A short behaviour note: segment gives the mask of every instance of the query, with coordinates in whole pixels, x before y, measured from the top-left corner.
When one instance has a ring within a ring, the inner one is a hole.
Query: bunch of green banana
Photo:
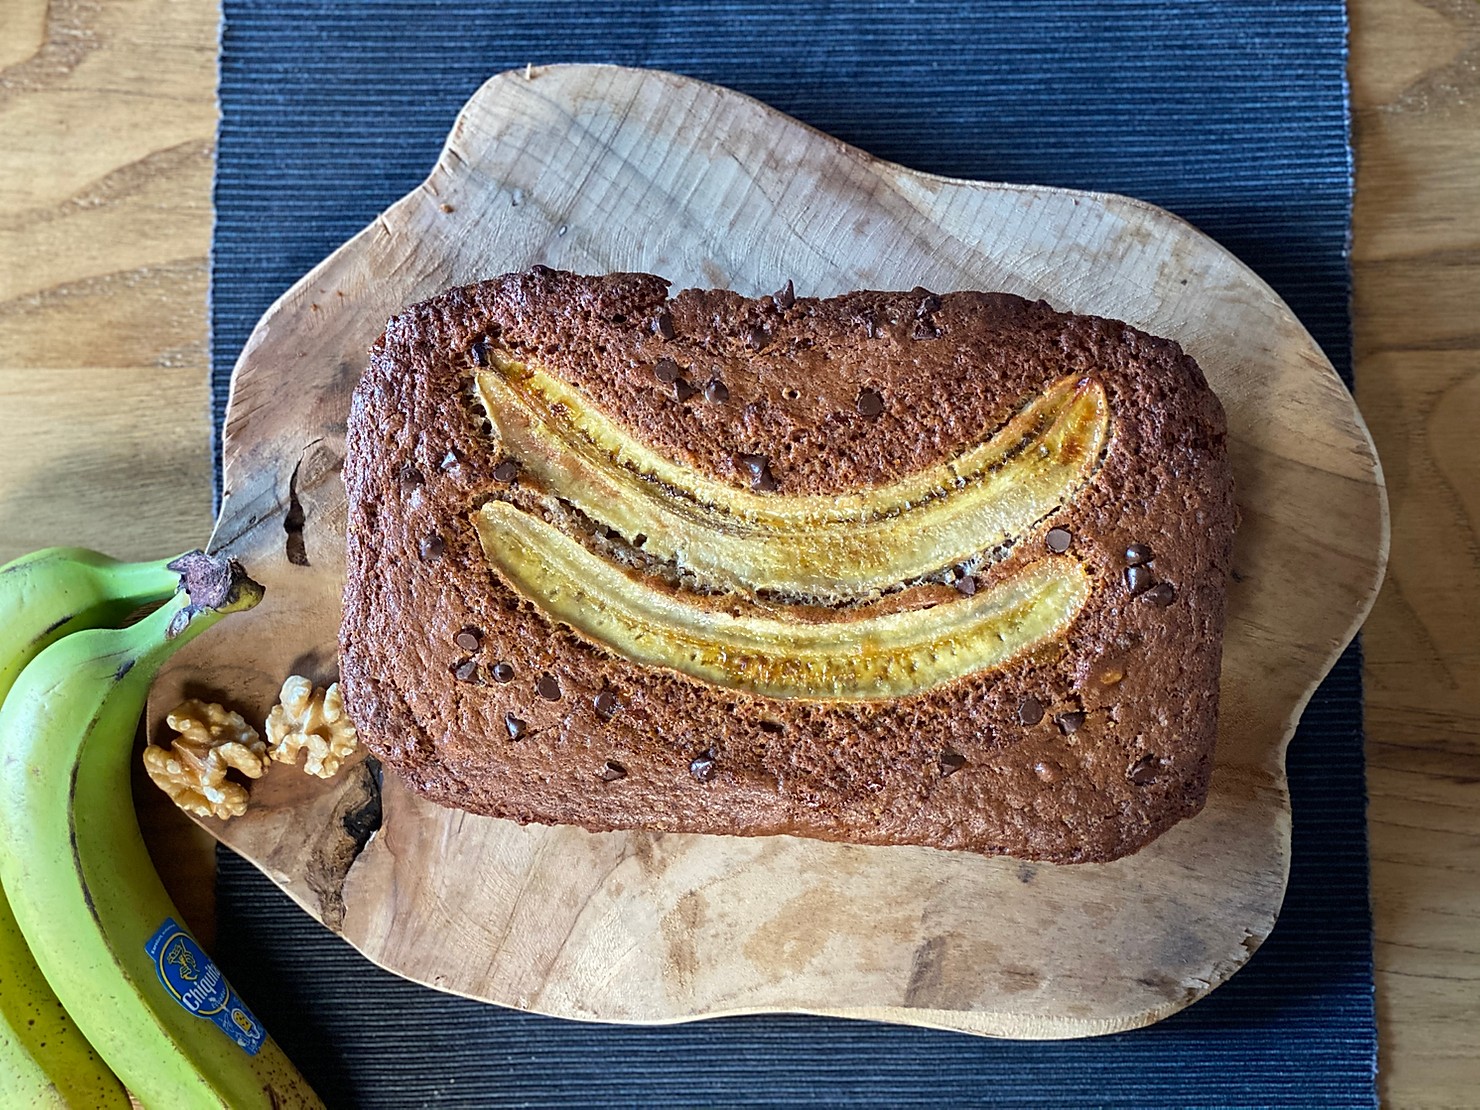
[[[169,563],[124,569],[89,553],[44,553],[0,571],[1,671],[4,682],[21,670],[0,706],[0,881],[34,963],[0,965],[0,971],[19,988],[54,1022],[63,1020],[57,998],[77,1024],[55,1025],[44,1039],[15,1029],[34,1030],[22,1009],[7,1009],[3,1053],[5,1105],[125,1106],[124,1086],[146,1107],[280,1107],[321,1105],[312,1091],[183,928],[146,851],[133,809],[129,767],[136,728],[153,678],[168,656],[227,614],[254,606],[262,592],[236,565],[195,552]],[[71,629],[117,617],[180,590],[152,615],[125,629]],[[44,574],[7,575],[19,565],[51,566],[61,586],[49,591]],[[88,565],[98,568],[93,596],[85,586]]]
[[[72,631],[117,622],[141,606],[162,601],[177,590],[180,577],[163,562],[126,564],[96,552],[75,548],[53,548],[27,555],[0,568],[0,705],[21,672],[44,648]],[[33,958],[7,901],[0,893],[0,1089],[6,1106],[126,1107],[130,1104],[122,1085],[93,1050],[57,998]]]

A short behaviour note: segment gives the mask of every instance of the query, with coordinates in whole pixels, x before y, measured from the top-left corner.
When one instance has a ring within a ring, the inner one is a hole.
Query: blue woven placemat
[[[231,364],[258,317],[291,282],[425,176],[461,103],[491,74],[529,62],[598,61],[671,69],[742,90],[872,153],[924,170],[967,177],[1101,189],[1142,196],[1191,220],[1250,262],[1290,303],[1344,375],[1349,374],[1348,262],[1351,174],[1345,78],[1345,12],[1341,0],[1250,0],[1246,3],[1041,0],[999,4],[914,0],[527,3],[410,2],[347,4],[308,0],[225,0],[212,297],[214,400],[219,421]],[[332,1106],[862,1105],[883,1106],[1373,1106],[1376,1067],[1362,762],[1360,660],[1352,649],[1313,699],[1290,752],[1295,814],[1292,884],[1278,928],[1242,972],[1200,1004],[1148,1030],[1090,1041],[1030,1044],[796,1016],[742,1018],[660,1029],[583,1025],[482,1006],[417,987],[377,969],[305,916],[252,868],[223,851],[218,890],[220,964]]]

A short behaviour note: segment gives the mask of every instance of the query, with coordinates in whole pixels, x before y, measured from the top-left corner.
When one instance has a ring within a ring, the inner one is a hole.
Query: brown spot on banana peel
[[[36,638],[37,641],[46,641],[52,634],[75,618],[77,614],[72,612],[68,612],[59,617],[43,630]]]
[[[476,372],[477,390],[507,454],[518,456],[525,469],[551,492],[630,541],[645,533],[645,551],[721,588],[838,602],[911,581],[1015,539],[1068,500],[1096,471],[1109,433],[1108,399],[1097,378],[1070,376],[1054,382],[991,435],[949,460],[874,489],[839,495],[788,496],[742,490],[708,478],[658,454],[596,408],[588,398],[558,378],[500,351],[489,351],[492,368]]]
[[[513,589],[583,637],[636,664],[666,668],[705,682],[776,698],[859,700],[908,696],[969,674],[991,669],[1064,633],[1090,594],[1090,578],[1076,560],[1055,556],[1044,557],[970,597],[928,608],[873,612],[867,607],[847,610],[829,621],[784,620],[747,602],[679,593],[636,577],[596,555],[550,525],[503,502],[489,502],[473,516],[486,557]]]

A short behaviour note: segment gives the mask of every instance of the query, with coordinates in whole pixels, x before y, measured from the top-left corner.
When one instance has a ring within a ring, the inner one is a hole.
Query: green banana
[[[78,628],[93,627],[119,619],[143,605],[165,599],[179,587],[179,575],[162,562],[125,564],[94,551],[77,548],[50,548],[17,559],[0,568],[0,704],[23,669],[46,646]],[[112,1108],[131,1105],[122,1085],[94,1051],[57,998],[34,959],[5,898],[0,895],[0,1091],[7,1106]]]
[[[140,836],[129,787],[133,741],[152,679],[171,654],[226,615],[255,605],[263,591],[235,564],[196,553],[174,561],[185,589],[160,609],[127,629],[78,631],[47,647],[24,670],[0,709],[0,879],[36,961],[84,1034],[135,1097],[146,1107],[317,1107],[318,1099],[182,927]]]
[[[125,1089],[89,1044],[56,997],[35,962],[7,902],[0,897],[0,1097],[6,1107],[128,1108],[130,1103]]]
[[[0,567],[0,702],[24,667],[49,643],[77,629],[97,627],[118,621],[143,605],[159,602],[173,594],[180,584],[179,574],[169,569],[168,561],[125,563],[89,549],[59,547],[37,551]]]

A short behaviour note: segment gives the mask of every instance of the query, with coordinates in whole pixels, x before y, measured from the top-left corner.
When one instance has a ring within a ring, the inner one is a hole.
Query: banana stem
[[[238,562],[194,551],[165,564],[135,564],[128,567],[146,593],[141,598],[145,602],[159,599],[161,582],[172,583],[176,591],[163,605],[118,633],[119,650],[111,656],[116,666],[115,677],[131,684],[141,683],[147,688],[161,667],[174,653],[229,614],[252,608],[263,598],[264,588],[249,577]]]
[[[166,568],[178,583],[178,591],[172,599],[130,629],[129,643],[139,649],[127,666],[140,668],[146,681],[152,681],[153,675],[171,655],[227,615],[254,607],[264,596],[263,587],[249,577],[238,562],[194,551],[171,561]]]
[[[180,574],[171,568],[184,555],[175,559],[119,564],[107,573],[115,581],[122,601],[129,604],[141,605],[167,597],[180,586]]]

